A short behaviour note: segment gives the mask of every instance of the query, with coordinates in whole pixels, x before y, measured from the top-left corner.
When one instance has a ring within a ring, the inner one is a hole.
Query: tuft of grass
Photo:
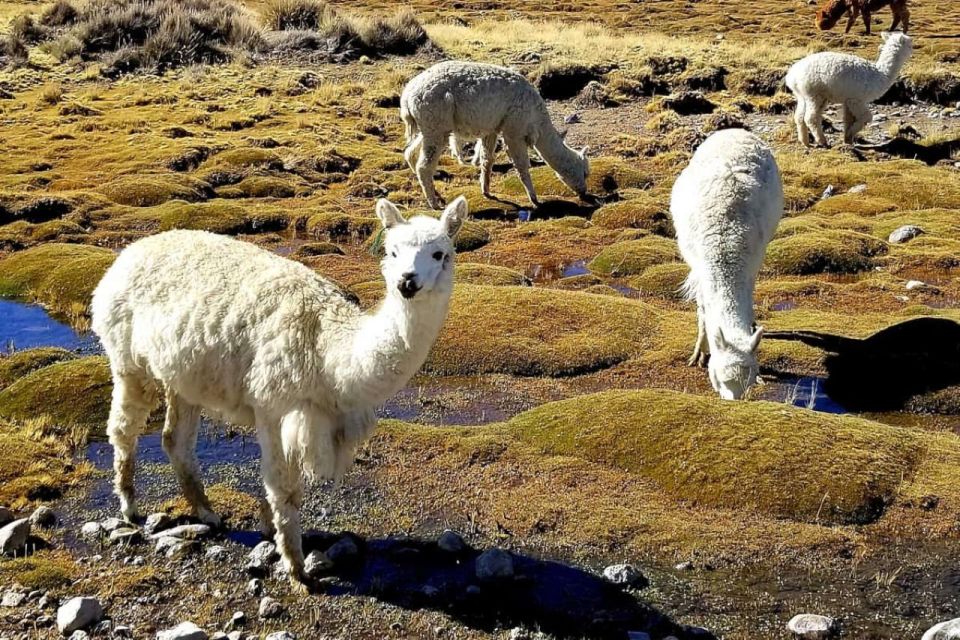
[[[0,416],[20,422],[40,418],[53,429],[62,433],[76,427],[96,427],[103,428],[108,414],[112,389],[111,374],[106,358],[99,356],[91,356],[58,362],[36,370],[18,379],[0,392]]]
[[[42,303],[55,313],[66,316],[70,321],[77,322],[87,315],[87,310],[93,290],[115,258],[114,252],[103,248],[79,245],[51,243],[38,246],[10,255],[0,261],[0,296],[18,297]]]
[[[172,200],[183,200],[192,202],[204,199],[210,187],[200,182],[192,183],[174,176],[158,175],[151,176],[137,175],[119,177],[99,188],[98,192],[118,204],[139,207],[147,207],[159,205]]]
[[[651,266],[644,270],[642,274],[628,279],[628,285],[644,294],[651,295],[672,299],[678,299],[682,297],[681,288],[689,272],[689,268],[686,264],[679,262],[671,262]]]
[[[743,509],[774,516],[819,523],[866,523],[876,520],[896,495],[901,483],[913,476],[925,448],[911,431],[847,416],[835,416],[767,402],[733,402],[663,390],[612,391],[550,403],[516,416],[506,424],[512,435],[551,454],[575,456],[642,475],[676,497],[696,505]]]
[[[0,391],[17,380],[34,371],[52,364],[73,358],[74,354],[64,349],[56,347],[42,347],[15,352],[5,355],[0,355]]]
[[[443,375],[474,375],[486,373],[506,373],[525,376],[565,376],[608,368],[639,353],[656,329],[657,312],[643,303],[577,292],[529,287],[511,287],[458,284],[455,288],[448,319],[425,365],[426,370]]]
[[[76,449],[85,442],[86,429],[76,428],[65,431],[53,428],[44,420],[33,417],[24,422],[16,424],[0,419],[0,503],[15,509],[25,508],[34,501],[55,499],[90,472],[91,466],[86,463],[77,464],[74,460]]]
[[[647,236],[639,239],[615,243],[607,247],[588,264],[588,268],[594,273],[605,276],[623,276],[636,275],[655,265],[674,261],[679,257],[676,243],[672,240],[656,236]]]
[[[593,213],[591,220],[597,226],[608,229],[643,229],[655,234],[671,238],[675,233],[668,212],[668,206],[664,200],[656,197],[647,192],[639,192],[634,197],[602,206]]]
[[[475,263],[458,263],[455,267],[455,282],[462,284],[470,284],[496,286],[532,286],[531,280],[521,273],[509,268],[489,264]]]
[[[887,252],[886,243],[866,234],[851,231],[831,230],[815,230],[775,239],[767,246],[766,265],[775,273],[785,275],[805,275],[825,273],[854,273],[869,269],[873,264],[873,257]]]
[[[80,575],[79,567],[73,557],[67,552],[60,550],[42,550],[31,556],[13,559],[3,563],[0,567],[0,579],[9,584],[17,583],[31,590],[50,590],[67,586],[74,582]]]

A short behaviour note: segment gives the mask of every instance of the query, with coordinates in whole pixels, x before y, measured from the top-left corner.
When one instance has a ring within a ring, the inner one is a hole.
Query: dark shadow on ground
[[[828,352],[823,364],[828,372],[824,389],[829,396],[851,411],[884,411],[901,409],[911,397],[960,384],[960,324],[944,318],[917,318],[888,327],[864,339],[858,339],[811,331],[770,332],[765,334],[765,339],[798,341]]]

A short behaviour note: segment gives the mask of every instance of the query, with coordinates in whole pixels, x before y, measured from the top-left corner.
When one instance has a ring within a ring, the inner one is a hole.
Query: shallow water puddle
[[[95,336],[91,333],[80,334],[68,325],[52,318],[42,306],[0,299],[0,342],[10,350],[50,346],[63,348],[76,351],[93,352],[99,351],[99,345]]]
[[[809,377],[790,377],[775,381],[765,383],[760,389],[758,399],[780,402],[815,411],[836,414],[850,413],[843,406],[828,396],[824,390],[825,378],[808,376]]]
[[[526,276],[539,283],[552,281],[567,277],[590,274],[585,260],[578,260],[568,264],[564,263],[546,263],[530,265],[526,270]]]

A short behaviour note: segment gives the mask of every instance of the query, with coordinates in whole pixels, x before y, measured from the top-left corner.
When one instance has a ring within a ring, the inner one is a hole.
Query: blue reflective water
[[[781,401],[794,406],[827,413],[838,414],[850,413],[849,411],[826,394],[823,388],[826,379],[818,377],[797,377],[782,380],[772,386],[774,391],[768,399]]]
[[[37,347],[50,346],[61,347],[69,350],[90,351],[98,351],[98,342],[93,334],[79,334],[71,327],[54,319],[41,306],[0,299],[0,346],[8,350],[14,348],[19,350]]]

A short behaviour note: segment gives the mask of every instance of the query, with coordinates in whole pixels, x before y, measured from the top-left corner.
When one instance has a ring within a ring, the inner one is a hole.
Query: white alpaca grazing
[[[335,285],[304,266],[241,241],[200,231],[172,231],[137,241],[121,253],[94,292],[92,324],[109,358],[115,386],[107,431],[115,456],[115,486],[125,518],[136,517],[133,476],[137,439],[162,392],[168,406],[161,439],[187,500],[203,522],[219,524],[202,487],[195,450],[201,408],[231,422],[256,427],[267,499],[265,530],[273,532],[292,581],[301,587],[305,579],[299,514],[305,477],[339,478],[352,462],[356,447],[371,435],[376,424],[375,409],[398,391],[420,368],[445,320],[453,283],[453,240],[468,212],[462,196],[449,206],[438,221],[427,216],[406,220],[388,200],[378,201],[377,214],[385,228],[385,256],[381,268],[387,287],[385,299],[376,312],[365,314]]]
[[[857,135],[872,119],[869,104],[883,96],[896,81],[902,68],[913,52],[912,38],[902,33],[882,33],[883,43],[876,63],[848,54],[829,52],[812,54],[795,63],[789,70],[785,82],[797,99],[795,118],[799,141],[806,146],[810,145],[809,137],[811,132],[819,146],[828,146],[822,127],[823,111],[828,104],[841,104],[844,118],[844,142],[853,145]]]
[[[534,147],[562,181],[582,198],[586,196],[589,165],[584,150],[576,151],[567,146],[551,121],[545,103],[535,88],[520,73],[498,66],[469,62],[450,61],[437,64],[416,76],[405,87],[400,100],[400,115],[405,125],[407,145],[403,156],[416,175],[430,206],[438,209],[442,202],[434,188],[434,173],[441,154],[448,143],[452,148],[466,140],[478,139],[474,161],[481,167],[480,183],[483,194],[490,198],[490,180],[498,135],[502,135],[508,155],[516,168],[529,198],[535,206],[539,204],[530,174],[529,147]],[[459,150],[453,154],[462,160]]]
[[[709,360],[709,375],[713,388],[725,399],[740,399],[757,379],[759,369],[756,355],[764,329],[755,327],[753,303],[755,284],[768,244],[773,236],[783,211],[784,199],[780,173],[770,149],[757,137],[743,130],[731,129],[714,133],[698,148],[689,165],[681,174],[673,187],[670,207],[681,253],[691,270],[684,287],[688,297],[697,301],[698,336],[689,365],[703,366]]]

